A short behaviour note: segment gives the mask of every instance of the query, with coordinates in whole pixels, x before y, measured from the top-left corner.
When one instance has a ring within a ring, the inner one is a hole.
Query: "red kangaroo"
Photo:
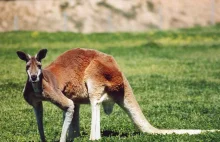
[[[46,57],[47,49],[41,49],[34,57],[21,51],[17,51],[17,54],[20,59],[26,61],[26,70],[28,77],[23,93],[25,99],[34,109],[36,116],[41,141],[46,141],[43,126],[43,108],[42,101],[49,101],[56,105],[64,111],[65,116],[63,124],[60,142],[66,142],[66,134],[68,140],[72,140],[80,135],[79,124],[79,109],[80,104],[91,104],[92,117],[91,124],[90,140],[97,140],[101,138],[100,131],[100,106],[102,103],[105,114],[110,114],[112,111],[115,103],[119,105],[129,116],[135,125],[143,132],[154,134],[199,134],[203,132],[213,132],[219,130],[185,130],[183,129],[177,130],[157,129],[148,122],[142,112],[134,96],[131,88],[126,78],[120,70],[116,62],[113,57],[95,50],[81,49],[75,49],[67,51],[60,56],[48,66],[43,69],[41,67],[41,60]]]

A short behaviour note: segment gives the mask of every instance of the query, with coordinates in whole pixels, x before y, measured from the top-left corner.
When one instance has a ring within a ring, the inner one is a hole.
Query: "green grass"
[[[202,28],[183,29],[172,31],[154,31],[146,33],[115,33],[85,34],[65,33],[59,32],[55,33],[37,32],[12,32],[0,33],[0,109],[0,141],[4,142],[25,141],[39,141],[39,137],[36,122],[32,108],[23,100],[22,91],[27,76],[25,72],[25,63],[18,59],[15,51],[22,50],[34,55],[40,48],[48,48],[48,54],[46,58],[43,62],[44,66],[48,65],[58,56],[66,50],[79,47],[96,49],[114,56],[120,66],[121,70],[125,73],[134,91],[136,98],[140,105],[146,118],[155,126],[159,128],[208,129],[220,129],[220,25]],[[180,142],[191,141],[219,141],[220,137],[220,133],[207,133],[193,136],[185,135],[152,135],[139,132],[134,126],[126,114],[116,105],[113,112],[110,116],[105,115],[101,110],[101,121],[102,141],[176,141]],[[62,125],[62,111],[55,106],[48,102],[44,102],[44,119],[45,133],[48,141],[58,141],[60,136]],[[80,126],[82,137],[76,139],[76,141],[88,141],[89,137],[90,129],[91,114],[89,105],[82,105],[80,113]]]

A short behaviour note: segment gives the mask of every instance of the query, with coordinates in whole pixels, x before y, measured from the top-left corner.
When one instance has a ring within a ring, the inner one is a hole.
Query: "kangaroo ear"
[[[36,56],[36,59],[41,62],[42,59],[46,57],[47,51],[47,49],[41,49]]]
[[[18,56],[21,60],[23,60],[27,62],[30,60],[30,56],[27,54],[21,51],[18,51],[16,52]]]

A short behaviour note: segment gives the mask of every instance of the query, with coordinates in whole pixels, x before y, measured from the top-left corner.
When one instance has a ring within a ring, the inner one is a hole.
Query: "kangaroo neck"
[[[38,82],[36,83],[31,83],[32,85],[33,91],[36,93],[41,93],[42,92],[42,88],[40,84],[42,84]]]

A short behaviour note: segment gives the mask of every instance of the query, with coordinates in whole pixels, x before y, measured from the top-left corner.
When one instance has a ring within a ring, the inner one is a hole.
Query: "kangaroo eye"
[[[41,65],[37,65],[39,69],[40,67],[41,69]]]

